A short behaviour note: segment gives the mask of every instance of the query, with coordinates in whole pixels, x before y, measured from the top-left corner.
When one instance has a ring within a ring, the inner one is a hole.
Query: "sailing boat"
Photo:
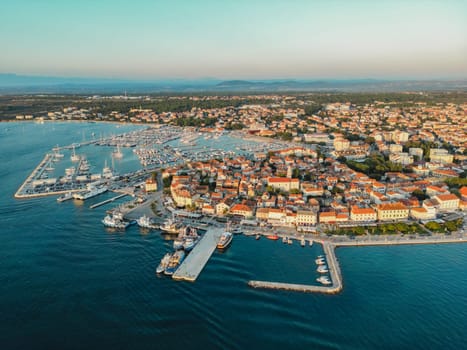
[[[113,151],[113,157],[119,159],[123,158],[123,154],[120,150],[120,146],[118,145],[117,144],[117,149]]]
[[[71,157],[70,157],[72,162],[78,162],[80,160],[80,156],[76,154],[75,149],[75,145],[73,145],[72,148],[73,149]]]

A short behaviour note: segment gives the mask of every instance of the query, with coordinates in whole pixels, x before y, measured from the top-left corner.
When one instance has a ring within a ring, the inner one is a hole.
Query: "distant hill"
[[[131,93],[166,93],[225,92],[285,92],[314,91],[319,92],[332,91],[357,92],[435,91],[456,90],[467,91],[467,79],[452,81],[443,80],[419,81],[414,80],[398,81],[367,79],[339,80],[335,79],[305,80],[230,80],[222,81],[211,78],[192,80],[177,79],[155,80],[137,80],[90,78],[31,76],[0,73],[0,94],[43,93],[113,94],[126,92]]]

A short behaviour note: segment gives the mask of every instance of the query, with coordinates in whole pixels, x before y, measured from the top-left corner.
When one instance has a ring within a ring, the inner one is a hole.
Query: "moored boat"
[[[185,252],[182,250],[178,250],[172,255],[166,268],[164,272],[164,274],[169,275],[173,275],[183,261],[183,260],[185,256]]]
[[[165,232],[174,234],[175,233],[179,233],[179,232],[181,228],[181,224],[177,222],[172,219],[167,219],[161,226],[160,224],[160,229]]]
[[[153,228],[153,225],[151,220],[152,219],[145,215],[142,216],[136,220],[136,221],[138,225],[139,226],[143,228]]]
[[[325,265],[319,265],[317,268],[317,272],[320,273],[328,273],[329,271],[327,266]]]
[[[83,200],[83,201],[94,197],[100,194],[104,193],[108,191],[108,187],[104,185],[99,186],[95,186],[95,185],[90,184],[87,186],[87,190],[80,192],[75,193],[73,194],[73,198],[79,200]]]
[[[105,216],[102,222],[106,227],[121,229],[125,229],[131,224],[127,221],[123,220],[123,216],[119,213],[114,213],[109,215]]]
[[[224,249],[228,247],[232,241],[233,237],[233,234],[227,231],[226,231],[224,232],[223,232],[219,239],[217,246],[218,249]]]
[[[275,234],[270,234],[272,235],[267,235],[266,237],[271,240],[278,240],[279,238],[279,236]]]
[[[159,274],[164,272],[167,267],[172,256],[172,254],[170,253],[166,253],[162,259],[161,259],[160,263],[156,269],[156,273]]]
[[[199,239],[200,238],[187,237],[189,238],[186,238],[183,244],[183,249],[187,252],[191,251],[197,243]]]
[[[319,265],[324,265],[325,263],[324,258],[321,257],[321,258],[318,257],[315,261],[316,264]]]
[[[65,201],[70,200],[74,197],[73,196],[71,192],[68,192],[64,194],[63,195],[58,197],[57,200],[57,202],[61,202]]]
[[[326,276],[321,276],[317,278],[316,281],[324,285],[328,285],[332,284],[331,280]]]

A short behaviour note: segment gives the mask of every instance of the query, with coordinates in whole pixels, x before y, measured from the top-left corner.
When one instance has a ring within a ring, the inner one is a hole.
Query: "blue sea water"
[[[133,226],[123,233],[107,231],[100,223],[108,206],[90,210],[88,205],[100,201],[98,197],[79,205],[71,201],[58,204],[54,197],[19,200],[13,198],[14,193],[31,171],[52,147],[81,141],[92,133],[110,135],[132,130],[138,127],[93,123],[3,123],[0,129],[0,349],[248,349],[463,349],[467,340],[467,245],[455,244],[418,246],[339,248],[337,254],[343,274],[344,291],[336,296],[255,289],[246,286],[249,279],[256,279],[313,284],[316,277],[314,258],[323,251],[319,245],[301,248],[299,244],[285,245],[280,242],[235,235],[233,245],[224,253],[215,252],[196,282],[177,282],[154,274],[160,259],[172,246],[159,232],[144,232]],[[102,168],[112,149],[83,148],[78,152],[86,152],[95,169]],[[115,165],[121,173],[138,165],[136,159],[125,149],[125,157]]]

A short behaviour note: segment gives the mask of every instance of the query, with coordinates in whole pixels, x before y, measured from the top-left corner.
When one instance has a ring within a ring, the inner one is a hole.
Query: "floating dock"
[[[202,237],[184,261],[173,275],[172,278],[178,280],[195,281],[211,256],[215,249],[216,249],[217,243],[221,235],[224,230],[214,228],[208,230]]]
[[[323,247],[326,257],[331,278],[332,284],[328,286],[309,285],[299,284],[284,283],[252,280],[248,282],[248,285],[255,288],[279,289],[303,292],[316,293],[335,294],[340,292],[343,287],[341,273],[334,250],[334,245],[327,242],[323,242]]]

